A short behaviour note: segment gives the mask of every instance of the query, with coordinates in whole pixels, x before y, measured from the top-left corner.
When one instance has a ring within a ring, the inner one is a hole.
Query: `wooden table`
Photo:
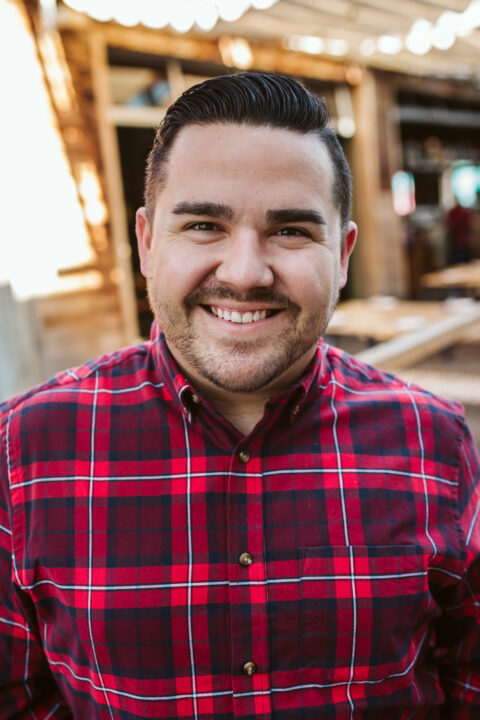
[[[453,298],[443,301],[405,301],[390,297],[381,296],[364,299],[349,300],[339,304],[325,333],[330,336],[350,336],[374,342],[384,342],[399,336],[426,328],[449,317],[458,317],[479,305],[469,298]]]
[[[480,296],[480,260],[476,259],[471,262],[457,265],[423,275],[421,279],[421,283],[424,288],[450,290],[460,290],[471,296]]]
[[[327,338],[342,347],[342,338],[353,337],[367,342],[370,348],[353,352],[363,361],[388,370],[396,371],[409,366],[457,342],[472,342],[478,345],[480,324],[480,302],[476,302],[470,298],[453,298],[439,302],[400,301],[390,297],[374,297],[366,300],[351,300],[340,304],[335,312],[326,332]]]

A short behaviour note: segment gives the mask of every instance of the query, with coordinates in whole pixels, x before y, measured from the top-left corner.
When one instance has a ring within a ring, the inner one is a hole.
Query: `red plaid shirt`
[[[62,374],[23,397],[4,404],[1,429],[0,576],[0,718],[138,720],[146,718],[318,720],[322,718],[383,720],[480,718],[479,459],[458,406],[387,376],[322,343],[308,373],[289,391],[267,403],[262,421],[244,438],[176,371],[161,335],[155,330],[151,341]]]

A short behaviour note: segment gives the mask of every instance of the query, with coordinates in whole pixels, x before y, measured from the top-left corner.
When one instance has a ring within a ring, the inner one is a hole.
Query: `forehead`
[[[169,154],[166,178],[166,188],[182,187],[185,192],[201,184],[205,188],[210,184],[216,187],[217,192],[246,185],[252,189],[261,186],[264,192],[270,184],[277,192],[283,187],[285,192],[291,191],[319,193],[332,190],[334,175],[333,164],[326,146],[318,135],[312,132],[302,133],[286,129],[264,126],[213,123],[186,126],[178,133]]]

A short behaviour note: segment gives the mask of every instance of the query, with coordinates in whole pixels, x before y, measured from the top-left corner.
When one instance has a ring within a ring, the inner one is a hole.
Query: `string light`
[[[133,26],[139,24],[156,29],[164,28],[168,25],[178,33],[185,33],[195,27],[206,32],[211,31],[219,20],[233,22],[239,19],[250,9],[261,11],[271,8],[278,0],[176,0],[172,3],[161,0],[80,0],[63,0],[69,7],[102,22],[113,20],[125,26]],[[444,11],[435,23],[423,18],[417,19],[404,39],[394,33],[383,35],[376,39],[365,38],[358,47],[359,53],[367,57],[377,53],[396,55],[404,48],[417,55],[424,55],[434,48],[443,51],[449,50],[458,38],[465,37],[480,26],[480,0],[472,0],[463,12]],[[295,35],[284,39],[284,46],[289,49],[315,55],[323,53],[340,57],[346,55],[350,50],[348,42],[341,38],[326,39],[315,36]],[[41,0],[42,5],[48,5],[53,0]]]
[[[219,19],[230,22],[240,19],[250,8],[257,10],[265,10],[273,6],[279,0],[175,0],[175,2],[166,2],[159,0],[96,0],[63,0],[67,5],[75,11],[84,13],[97,20],[104,22],[113,20],[123,25],[130,27],[139,24],[156,29],[169,25],[179,33],[187,33],[195,24],[199,29],[205,31],[211,31]]]
[[[480,0],[472,0],[466,9],[461,13],[446,11],[442,13],[435,24],[423,18],[418,19],[413,25],[405,40],[405,44],[408,50],[418,55],[426,54],[433,47],[442,50],[447,50],[452,47],[457,37],[466,37],[475,29],[480,27]]]
[[[465,37],[480,26],[480,0],[472,0],[466,9],[462,12],[444,11],[435,23],[423,18],[417,19],[404,39],[397,34],[385,34],[376,39],[370,38],[363,39],[358,46],[358,50],[361,55],[368,57],[378,52],[391,55],[398,54],[404,47],[413,54],[424,55],[430,51],[433,47],[442,51],[447,51],[453,46],[457,38]],[[284,47],[295,51],[299,51],[311,54],[321,54],[344,55],[348,53],[349,49],[348,43],[343,39],[325,40],[319,37],[294,35],[284,39]]]

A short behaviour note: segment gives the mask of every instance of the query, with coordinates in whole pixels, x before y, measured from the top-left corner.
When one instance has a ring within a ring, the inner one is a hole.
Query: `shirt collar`
[[[154,321],[150,332],[151,351],[155,368],[169,393],[185,416],[191,421],[195,414],[195,406],[201,405],[215,412],[215,408],[194,387],[179,370],[167,346],[165,337],[157,322]],[[326,346],[321,338],[316,352],[311,362],[303,375],[286,390],[270,399],[268,403],[271,407],[279,405],[288,406],[290,413],[290,421],[294,421],[300,414],[303,408],[308,402],[312,389],[318,386],[326,368]]]

